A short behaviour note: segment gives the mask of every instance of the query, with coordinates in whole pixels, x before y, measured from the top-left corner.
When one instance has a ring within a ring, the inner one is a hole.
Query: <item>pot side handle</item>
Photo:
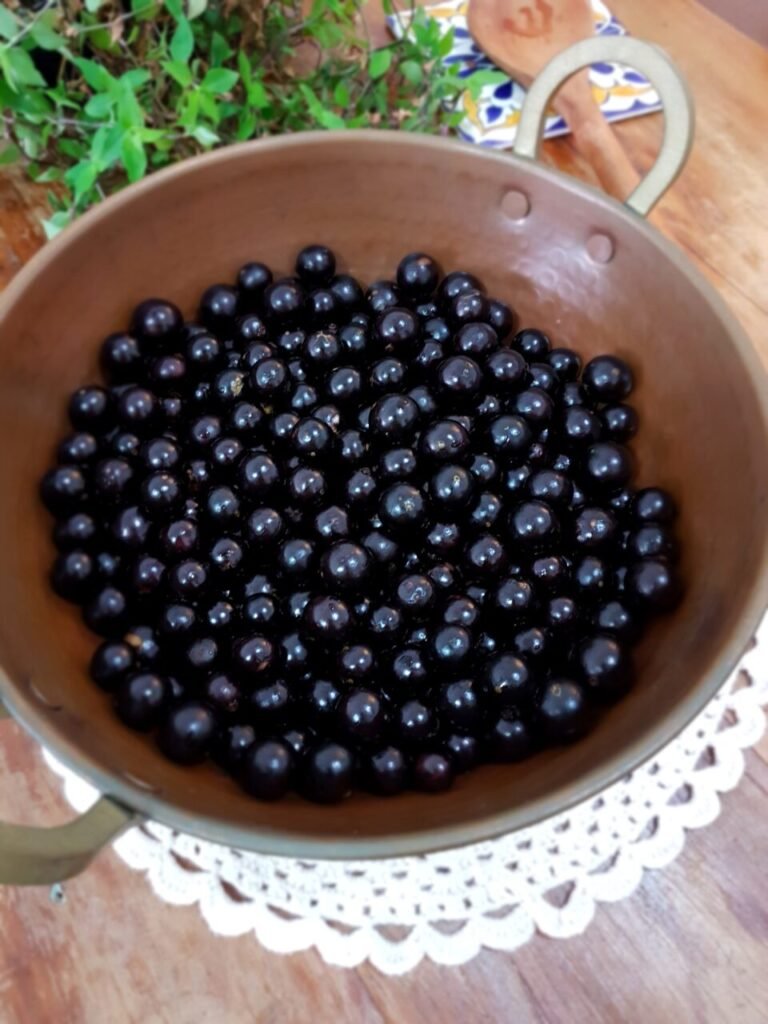
[[[650,171],[625,201],[627,207],[641,216],[646,216],[675,180],[683,168],[692,144],[695,118],[693,99],[682,76],[667,54],[656,45],[627,36],[602,36],[580,41],[554,57],[537,76],[527,93],[521,113],[514,148],[515,155],[535,160],[538,154],[546,116],[550,101],[564,82],[577,72],[595,63],[610,61],[626,65],[641,72],[653,84],[662,102],[664,115],[664,133],[659,154]]]
[[[64,825],[46,828],[0,823],[0,884],[23,885],[48,885],[61,881],[81,872],[104,846],[137,819],[133,813],[107,797],[101,797],[91,808],[75,820]],[[11,716],[0,702],[0,719]]]

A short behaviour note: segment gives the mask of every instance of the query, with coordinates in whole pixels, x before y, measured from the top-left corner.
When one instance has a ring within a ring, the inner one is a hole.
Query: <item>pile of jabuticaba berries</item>
[[[630,649],[650,616],[670,608],[678,598],[672,498],[660,488],[633,489],[629,442],[638,427],[636,412],[624,403],[634,382],[626,362],[606,354],[587,363],[534,328],[513,333],[515,316],[468,272],[442,273],[424,253],[405,256],[393,281],[378,281],[367,289],[337,269],[330,249],[314,244],[298,253],[294,276],[276,279],[261,262],[243,265],[234,284],[206,289],[192,323],[169,301],[150,299],[136,307],[127,333],[109,335],[100,349],[105,382],[76,390],[68,407],[72,427],[42,483],[42,498],[56,518],[53,587],[81,607],[85,623],[103,639],[89,669],[127,727],[153,732],[163,753],[186,765],[212,757],[254,796],[273,800],[294,789],[317,801],[337,801],[356,787],[390,795],[411,787],[436,793],[479,762],[509,762],[583,735],[602,706],[624,695],[634,679]]]

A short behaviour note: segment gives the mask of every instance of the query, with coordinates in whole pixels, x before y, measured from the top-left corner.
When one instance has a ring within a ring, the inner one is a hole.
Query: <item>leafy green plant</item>
[[[173,161],[221,145],[274,134],[320,128],[388,127],[414,131],[444,130],[458,119],[450,106],[461,90],[456,71],[442,63],[453,42],[421,9],[415,10],[407,36],[377,49],[368,41],[363,0],[116,0],[7,0],[0,9],[0,103],[4,143],[0,143],[0,164],[22,159],[32,180],[49,183],[52,214],[43,224],[50,237],[103,196]]]

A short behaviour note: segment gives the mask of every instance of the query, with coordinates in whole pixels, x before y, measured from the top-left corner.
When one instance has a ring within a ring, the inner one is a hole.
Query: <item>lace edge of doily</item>
[[[373,924],[370,928],[342,929],[325,919],[287,918],[264,904],[232,899],[222,891],[220,879],[203,870],[189,872],[170,857],[155,858],[145,836],[133,828],[114,844],[115,853],[131,868],[144,874],[159,899],[174,905],[198,905],[200,913],[214,934],[237,937],[251,931],[262,946],[277,954],[297,953],[314,947],[329,965],[351,968],[368,961],[381,972],[392,975],[407,973],[426,957],[443,966],[462,964],[478,955],[483,948],[512,953],[530,940],[536,930],[550,937],[564,939],[582,933],[592,920],[600,903],[617,902],[629,897],[639,886],[646,871],[667,867],[683,850],[687,831],[708,826],[718,817],[721,807],[720,794],[736,787],[745,769],[743,750],[757,743],[767,724],[761,703],[768,695],[741,690],[732,697],[744,694],[740,729],[721,738],[721,770],[702,774],[688,802],[675,808],[675,814],[660,816],[654,834],[622,848],[609,868],[600,874],[582,876],[567,902],[567,913],[542,898],[522,902],[503,916],[468,919],[447,935],[431,921],[408,926],[406,935],[392,941]],[[42,750],[46,762],[63,780],[67,800],[80,811],[96,796],[93,790],[84,802],[82,782],[74,777],[47,751]],[[741,667],[750,672],[748,654]]]
[[[484,948],[511,953],[531,939],[536,930],[552,938],[568,938],[583,932],[593,920],[598,904],[626,899],[639,887],[646,870],[657,870],[671,863],[683,850],[687,831],[711,825],[721,811],[720,794],[736,787],[746,769],[743,751],[757,743],[766,728],[764,704],[768,702],[768,680],[760,680],[758,663],[768,637],[768,617],[757,632],[756,643],[744,654],[726,687],[743,672],[751,678],[753,685],[729,691],[729,703],[738,707],[739,725],[718,737],[718,764],[698,774],[689,800],[658,815],[656,831],[621,848],[605,871],[581,876],[563,909],[542,897],[524,900],[500,916],[485,915],[460,922],[448,935],[439,928],[440,922],[422,922],[404,928],[405,934],[393,939],[374,922],[370,927],[342,928],[323,918],[287,917],[265,903],[231,898],[218,877],[203,869],[191,871],[169,856],[157,857],[139,827],[126,833],[114,843],[115,852],[132,869],[144,873],[158,898],[174,905],[198,905],[201,915],[215,934],[234,937],[251,931],[264,948],[283,955],[314,948],[329,965],[352,968],[367,961],[383,973],[397,976],[413,969],[426,957],[441,965],[459,965],[475,957]],[[79,811],[85,810],[99,795],[43,748],[45,761],[63,781],[66,798]]]

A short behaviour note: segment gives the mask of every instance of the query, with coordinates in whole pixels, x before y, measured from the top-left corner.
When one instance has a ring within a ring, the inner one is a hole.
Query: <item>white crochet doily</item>
[[[594,916],[597,902],[624,900],[638,887],[645,869],[667,866],[683,850],[685,830],[709,825],[720,812],[719,794],[736,786],[744,770],[743,750],[758,742],[765,726],[762,706],[768,702],[768,616],[735,673],[695,721],[653,760],[592,800],[534,827],[494,840],[438,854],[373,862],[306,862],[239,852],[180,834],[152,822],[132,829],[115,842],[115,851],[132,869],[144,872],[159,898],[173,904],[197,904],[213,933],[237,936],[251,931],[266,948],[283,954],[315,947],[329,964],[351,967],[367,960],[387,974],[405,973],[426,957],[444,965],[466,963],[484,947],[510,952],[529,940],[537,930],[558,939],[583,932]],[[92,804],[97,792],[46,754],[47,761],[64,780],[67,799],[80,812]]]

